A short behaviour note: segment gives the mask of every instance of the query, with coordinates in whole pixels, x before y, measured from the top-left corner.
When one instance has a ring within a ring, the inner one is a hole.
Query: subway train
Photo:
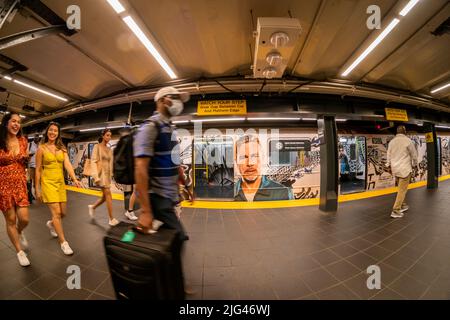
[[[320,149],[317,128],[245,129],[234,128],[206,130],[202,136],[195,135],[193,130],[177,129],[179,162],[184,172],[187,184],[197,200],[220,201],[259,201],[312,199],[319,198],[320,188]],[[347,134],[343,131],[338,132],[338,151],[336,155],[339,171],[339,194],[358,193],[395,187],[395,180],[385,167],[388,144],[394,134]],[[252,173],[271,183],[266,192],[266,196],[252,199],[239,197],[239,186],[244,173],[239,164],[239,153],[246,152],[238,149],[236,144],[244,136],[252,137],[257,143],[253,149],[255,162],[251,169]],[[68,144],[69,156],[78,177],[83,180],[85,185],[95,189],[90,178],[82,176],[84,161],[89,158],[96,140],[74,142]],[[413,171],[411,182],[427,181],[427,164],[425,135],[418,133],[409,135],[415,146],[418,154],[418,164]],[[438,132],[438,140],[439,176],[450,175],[450,133]],[[120,194],[126,187],[114,182],[112,192]],[[118,140],[116,136],[110,143],[113,149]],[[283,189],[288,190],[283,197],[280,191],[277,196],[272,196]]]

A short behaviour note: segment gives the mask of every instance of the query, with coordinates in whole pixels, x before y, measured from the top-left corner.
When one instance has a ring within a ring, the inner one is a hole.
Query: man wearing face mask
[[[156,111],[138,130],[134,139],[135,177],[137,194],[142,210],[139,217],[137,230],[143,233],[152,233],[156,228],[155,221],[161,221],[168,227],[180,231],[181,241],[188,239],[183,227],[176,215],[175,207],[179,197],[179,159],[178,142],[173,133],[174,129],[170,122],[171,117],[181,114],[183,107],[183,102],[189,101],[189,93],[183,93],[172,87],[164,87],[157,92],[154,98],[156,105]]]

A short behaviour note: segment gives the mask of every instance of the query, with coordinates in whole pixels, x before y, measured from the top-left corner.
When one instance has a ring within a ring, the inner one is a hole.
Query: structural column
[[[427,146],[426,151],[427,149],[427,189],[433,189],[438,188],[438,178],[439,172],[438,168],[439,164],[438,157],[438,147],[435,127],[433,123],[424,122],[424,127]]]
[[[319,209],[323,211],[337,211],[338,191],[338,144],[336,124],[334,116],[321,116],[318,120],[318,129],[320,144],[320,202]]]

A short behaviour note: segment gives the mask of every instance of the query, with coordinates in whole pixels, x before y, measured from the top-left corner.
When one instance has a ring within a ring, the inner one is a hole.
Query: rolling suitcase
[[[135,237],[131,242],[123,242],[123,235],[135,225],[122,222],[109,230],[104,238],[104,245],[110,273],[117,299],[160,300],[181,300],[185,298],[184,286],[181,261],[181,242],[176,230],[160,228],[156,234],[144,235],[134,231]]]

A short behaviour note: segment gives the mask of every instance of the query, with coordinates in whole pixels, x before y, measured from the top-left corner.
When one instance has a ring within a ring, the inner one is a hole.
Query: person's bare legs
[[[112,195],[110,189],[111,188],[103,188],[103,196],[105,199],[108,212],[109,218],[109,220],[112,220],[114,218],[112,212]]]
[[[19,235],[22,233],[22,232],[27,226],[29,222],[29,214],[28,207],[18,207],[16,208],[17,220],[18,220],[17,227]]]
[[[94,211],[95,209],[106,201],[104,189],[103,187],[102,192],[103,190],[102,195],[102,197],[96,201],[94,205],[93,206]]]
[[[65,202],[64,205],[64,212],[62,212],[62,203],[48,203],[48,206],[51,212],[52,216],[52,221],[53,227],[58,237],[60,244],[64,243],[66,241],[63,229],[62,222],[62,218],[65,214]]]
[[[135,189],[134,189],[130,198],[129,202],[128,211],[134,211],[134,206],[136,199],[136,193]]]
[[[16,250],[16,252],[18,252],[22,251],[22,250],[19,239],[19,233],[17,227],[17,217],[16,213],[15,208],[12,208],[3,213],[5,218],[7,234],[11,242],[14,246]]]

